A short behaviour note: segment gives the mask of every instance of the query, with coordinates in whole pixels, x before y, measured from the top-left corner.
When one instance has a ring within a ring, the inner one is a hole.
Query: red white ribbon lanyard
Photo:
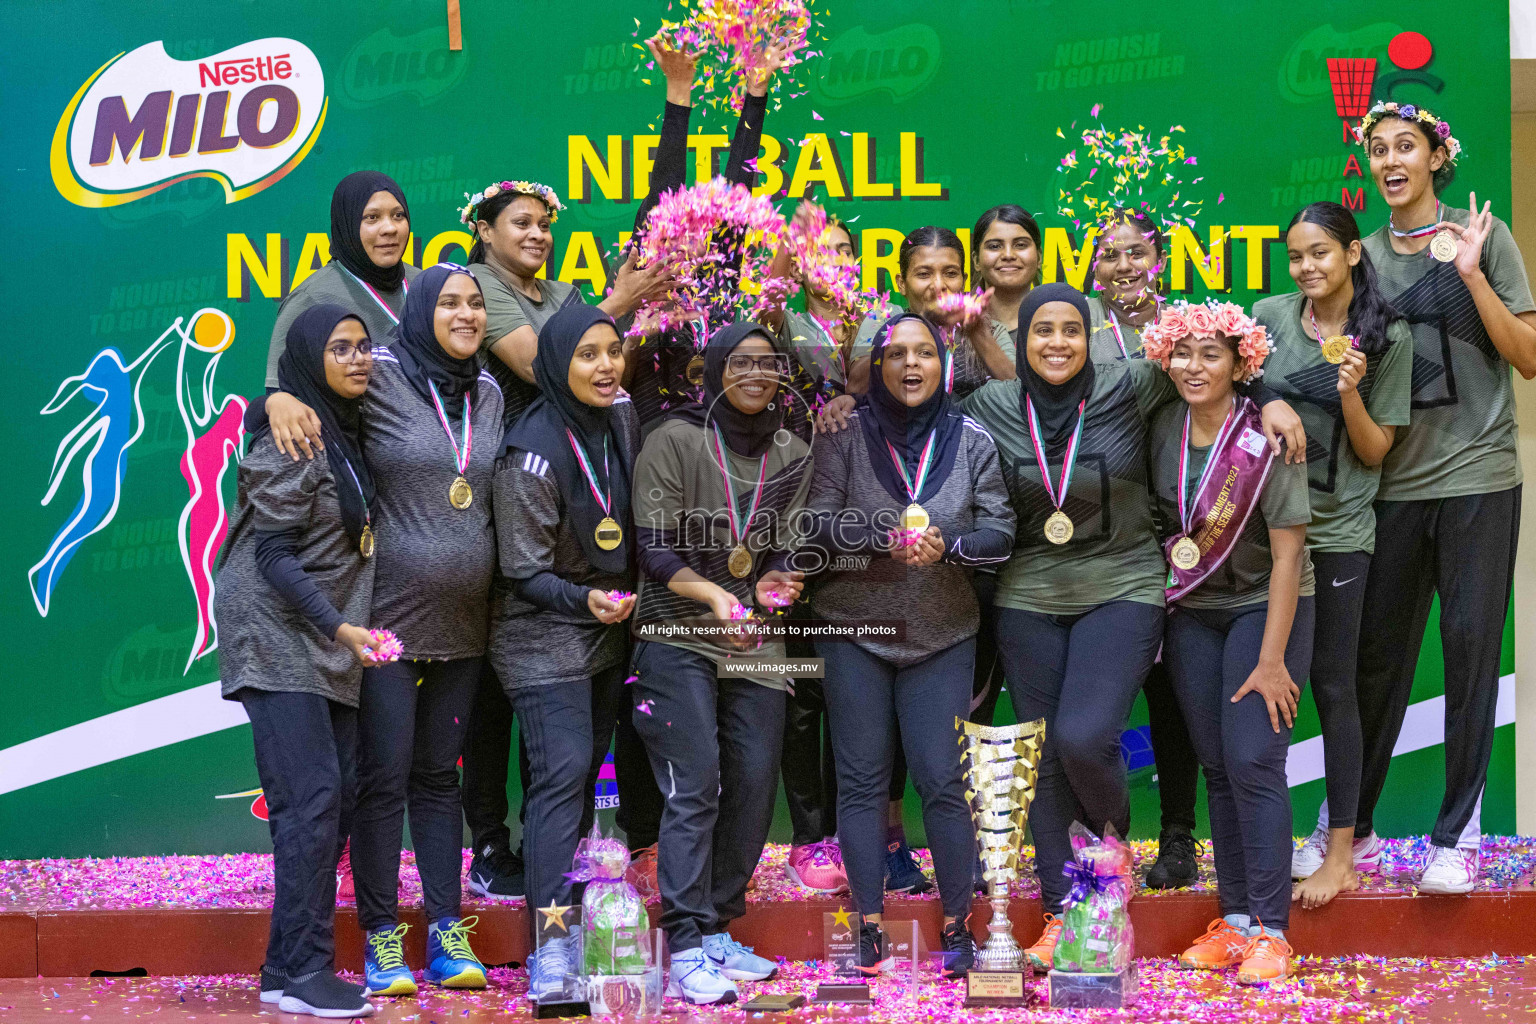
[[[364,288],[379,306],[392,323],[399,325],[400,319],[372,286],[354,274],[339,262],[336,264],[355,281]],[[403,295],[408,296],[409,286],[408,280],[402,277],[401,286]]]
[[[1055,508],[1060,511],[1065,501],[1069,488],[1085,417],[1086,398],[1080,402],[1078,422],[1063,457],[1063,470],[1058,489],[1053,491],[1045,453],[1045,446],[1031,398],[1026,395],[1028,423],[1044,487]]]
[[[568,427],[566,432],[570,444],[577,457],[595,500],[601,509],[605,517],[611,516],[611,494],[605,495],[597,483],[595,471],[582,447]],[[609,475],[608,444],[607,434],[604,438],[604,458],[605,478],[612,479]]]
[[[1178,514],[1182,531],[1187,537],[1192,531],[1188,510],[1198,498],[1209,478],[1214,461],[1212,457],[1220,450],[1226,438],[1237,422],[1235,415],[1238,404],[1234,401],[1213,444],[1191,497],[1187,495],[1187,476],[1191,415],[1188,409],[1184,421],[1178,468]]]
[[[1399,231],[1388,222],[1389,229],[1395,237],[1414,238],[1424,237],[1435,233],[1439,224],[1443,219],[1443,202],[1437,201],[1437,208],[1435,221],[1427,225],[1407,231]]]
[[[922,452],[914,478],[908,475],[902,458],[887,440],[886,444],[890,455],[908,492],[910,503],[919,503],[920,494],[931,466],[937,431],[933,430],[930,435]]]
[[[749,527],[761,501],[766,478],[767,452],[762,456],[759,478],[745,519],[739,518],[724,446],[718,426],[713,428],[714,448],[712,453],[722,474],[726,495],[726,507],[733,543],[739,545],[743,543],[746,531]]]
[[[461,418],[463,441],[462,445],[456,440],[443,404],[434,382],[429,379],[428,383],[440,421],[453,447],[455,463],[459,477],[465,476],[469,462],[472,446],[472,436],[471,403],[468,395],[464,395],[464,410]]]

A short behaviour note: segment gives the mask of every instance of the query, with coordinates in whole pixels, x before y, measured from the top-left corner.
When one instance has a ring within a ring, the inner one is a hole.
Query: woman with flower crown
[[[1290,903],[1291,808],[1285,767],[1291,728],[1311,660],[1315,583],[1305,538],[1311,515],[1306,464],[1280,460],[1265,443],[1258,407],[1234,388],[1259,376],[1269,349],[1268,332],[1234,303],[1191,305],[1182,302],[1166,308],[1142,336],[1146,358],[1162,363],[1183,401],[1161,408],[1150,426],[1150,466],[1168,572],[1164,591],[1169,608],[1162,652],[1206,777],[1221,913],[1179,960],[1185,968],[1221,969],[1237,965],[1239,983],[1255,984],[1290,976],[1292,951],[1285,939]]]
[[[1034,287],[1021,304],[1016,380],[988,382],[962,403],[963,409],[989,429],[998,448],[1018,522],[1013,551],[1000,571],[996,592],[999,655],[1018,721],[1047,720],[1031,823],[1047,918],[1044,933],[1026,955],[1036,970],[1049,970],[1062,923],[1054,918],[1069,891],[1061,869],[1072,856],[1069,830],[1074,819],[1097,829],[1109,823],[1123,836],[1129,828],[1129,789],[1118,740],[1163,638],[1165,569],[1148,503],[1147,432],[1156,411],[1179,397],[1159,364],[1143,359],[1096,365],[1089,358],[1089,312],[1084,294],[1066,283]],[[1298,416],[1281,401],[1266,408],[1267,433],[1285,435],[1288,460],[1300,461],[1305,443]],[[1208,322],[1215,314],[1202,305],[1192,315]],[[1259,388],[1257,401],[1269,406],[1271,395]]]
[[[1438,595],[1445,668],[1445,792],[1418,887],[1419,892],[1469,893],[1475,885],[1479,862],[1481,800],[1493,743],[1503,636],[1512,583],[1522,484],[1510,367],[1529,380],[1536,376],[1536,310],[1522,258],[1507,226],[1471,195],[1471,210],[1448,207],[1439,198],[1451,181],[1462,151],[1447,122],[1416,104],[1381,103],[1368,112],[1356,134],[1368,154],[1373,180],[1391,210],[1389,222],[1363,240],[1387,297],[1412,326],[1414,358],[1412,420],[1397,436],[1383,463],[1376,505],[1377,543],[1364,598],[1365,632],[1360,643],[1357,684],[1365,751],[1355,837],[1373,842],[1373,816],[1409,700],[1421,641],[1433,596]]]

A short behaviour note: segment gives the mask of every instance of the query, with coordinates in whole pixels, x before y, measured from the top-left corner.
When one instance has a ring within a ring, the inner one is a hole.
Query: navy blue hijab
[[[606,324],[618,333],[612,319],[598,307],[575,302],[559,309],[541,328],[532,369],[541,393],[506,434],[503,454],[516,450],[535,453],[549,463],[576,536],[590,565],[611,574],[628,571],[630,556],[630,478],[633,468],[620,438],[612,407],[593,407],[582,402],[569,387],[569,369],[583,335],[595,325]],[[605,551],[596,544],[595,530],[605,513],[590,489],[566,431],[581,444],[598,481],[611,498],[609,514],[623,528],[623,540],[617,548]],[[605,440],[608,456],[606,471],[604,463]]]
[[[911,408],[888,390],[883,379],[883,353],[896,326],[905,322],[921,324],[933,338],[943,367],[947,367],[952,356],[941,334],[929,320],[917,313],[905,312],[886,320],[872,340],[868,393],[858,399],[857,408],[875,476],[893,499],[904,506],[911,501],[923,502],[939,492],[953,467],[961,438],[964,416],[954,404],[942,375],[936,391],[920,405]],[[936,431],[931,467],[919,494],[911,497],[886,445],[901,458],[909,479],[914,479],[929,433]]]
[[[780,393],[768,407],[756,414],[748,414],[736,408],[726,395],[723,380],[727,359],[742,342],[755,335],[763,337],[777,354],[780,350],[767,330],[755,322],[741,321],[720,328],[711,335],[704,351],[703,387],[704,395],[701,403],[693,403],[671,411],[669,415],[703,427],[718,427],[727,449],[741,456],[757,459],[766,452],[783,423],[785,404],[783,394],[787,381],[779,380]]]
[[[325,365],[327,341],[339,323],[349,318],[363,323],[359,315],[335,304],[319,304],[303,310],[290,325],[278,367],[279,390],[292,395],[315,412],[320,420],[325,449],[340,504],[344,528],[356,542],[367,522],[367,508],[375,496],[374,484],[361,451],[360,428],[362,398],[346,399],[337,394],[327,382]],[[270,431],[270,423],[264,423],[257,435]]]
[[[449,263],[439,263],[418,275],[413,281],[391,350],[397,357],[407,378],[429,404],[433,402],[429,383],[435,387],[448,413],[455,417],[462,413],[464,396],[468,394],[473,404],[480,367],[479,354],[463,359],[454,358],[442,346],[435,333],[435,310],[440,293],[451,275],[463,274],[475,281],[473,273],[461,266]]]
[[[1029,330],[1034,316],[1044,304],[1062,301],[1073,306],[1081,316],[1083,327],[1083,342],[1087,345],[1091,320],[1086,299],[1079,290],[1065,283],[1057,282],[1034,287],[1024,299],[1019,310],[1020,333],[1016,350],[1016,369],[1022,386],[1020,399],[1021,415],[1028,421],[1025,396],[1031,399],[1040,424],[1043,440],[1048,449],[1058,452],[1066,446],[1078,421],[1078,406],[1091,394],[1095,378],[1094,365],[1090,357],[1076,375],[1061,384],[1052,384],[1030,367],[1027,357]]]
[[[362,243],[360,235],[363,215],[370,198],[379,191],[388,192],[399,201],[409,221],[409,208],[401,187],[389,176],[377,171],[359,171],[348,175],[340,181],[333,192],[331,207],[330,252],[348,271],[377,289],[396,291],[404,279],[405,260],[401,259],[389,268],[380,267],[372,261]]]

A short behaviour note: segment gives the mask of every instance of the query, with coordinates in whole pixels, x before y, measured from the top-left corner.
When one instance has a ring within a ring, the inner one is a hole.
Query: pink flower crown
[[[551,187],[537,182],[518,180],[493,183],[474,195],[464,193],[469,203],[459,211],[461,222],[470,228],[471,235],[477,235],[477,215],[480,204],[505,191],[534,197],[544,202],[551,213],[551,223],[557,220],[558,212],[566,209],[557,194]]]
[[[1448,154],[1447,163],[1454,165],[1457,161],[1462,149],[1460,142],[1452,136],[1449,123],[1421,106],[1378,101],[1362,119],[1360,125],[1352,130],[1358,144],[1367,147],[1371,132],[1376,123],[1388,117],[1417,121],[1429,129],[1430,134],[1446,146]]]
[[[1172,353],[1177,342],[1187,337],[1204,338],[1229,337],[1237,339],[1238,356],[1244,368],[1242,379],[1245,383],[1262,375],[1264,363],[1271,349],[1266,329],[1235,303],[1211,300],[1198,304],[1181,301],[1164,305],[1158,319],[1141,332],[1142,350],[1146,358],[1159,361],[1166,371],[1169,367]]]

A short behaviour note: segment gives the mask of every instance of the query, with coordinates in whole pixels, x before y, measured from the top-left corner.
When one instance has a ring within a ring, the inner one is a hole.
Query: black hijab
[[[360,237],[363,214],[369,200],[376,192],[385,191],[398,199],[409,221],[409,208],[400,186],[390,176],[374,171],[359,171],[348,175],[339,182],[334,191],[331,206],[330,252],[348,271],[377,289],[393,291],[400,287],[404,278],[405,262],[403,258],[388,268],[378,267],[369,257]],[[401,239],[402,251],[408,241],[408,237]]]
[[[723,380],[727,359],[742,342],[756,334],[770,344],[774,353],[781,354],[768,331],[756,322],[742,321],[715,330],[704,349],[703,398],[701,403],[693,403],[672,411],[668,414],[700,426],[718,428],[727,448],[738,455],[756,459],[765,453],[783,422],[785,404],[783,394],[787,381],[779,380],[779,393],[769,407],[755,414],[747,414],[736,408],[725,394]]]
[[[891,496],[903,506],[914,500],[920,503],[938,493],[952,469],[962,435],[963,415],[954,405],[941,370],[941,380],[933,395],[916,407],[909,407],[887,389],[883,377],[883,354],[894,328],[902,322],[920,323],[931,334],[939,352],[942,366],[946,368],[952,356],[939,331],[922,315],[906,311],[885,321],[872,339],[868,394],[859,398],[857,406],[875,476]],[[910,496],[887,448],[887,443],[902,458],[908,478],[915,482],[917,469],[930,432],[935,432],[931,468],[919,494]]]
[[[294,319],[287,333],[286,346],[278,362],[279,389],[293,396],[312,409],[321,421],[325,452],[335,482],[345,530],[356,542],[368,520],[367,510],[376,492],[360,444],[360,422],[362,399],[344,399],[327,384],[325,367],[327,340],[340,322],[348,318],[362,323],[361,317],[337,304],[320,304],[306,308]],[[259,433],[270,432],[270,424],[265,424]]]
[[[612,408],[593,407],[582,402],[569,387],[569,367],[584,332],[598,324],[615,324],[600,308],[582,303],[563,306],[541,327],[533,368],[541,393],[506,434],[503,454],[515,449],[540,455],[551,466],[578,541],[590,565],[605,572],[620,573],[629,569],[631,529],[629,483],[632,467],[620,442]],[[569,440],[567,430],[581,444],[599,485],[611,496],[609,511],[605,513],[593,494]],[[605,551],[596,544],[595,530],[606,513],[619,522],[625,534],[619,547]],[[604,462],[605,440],[609,459],[606,470]]]
[[[453,274],[464,274],[474,281],[474,275],[464,267],[449,263],[440,263],[418,274],[408,295],[394,343],[390,346],[410,382],[429,404],[433,404],[431,384],[435,387],[448,413],[453,416],[461,415],[465,394],[474,400],[480,367],[478,355],[462,359],[453,358],[442,346],[435,334],[435,311],[440,292]]]
[[[1082,318],[1084,346],[1088,344],[1088,329],[1091,319],[1086,299],[1079,290],[1065,283],[1056,282],[1034,287],[1024,299],[1019,310],[1020,337],[1016,349],[1017,374],[1021,382],[1021,414],[1028,420],[1024,396],[1032,399],[1046,448],[1059,450],[1065,447],[1078,421],[1078,406],[1091,394],[1095,377],[1094,364],[1089,358],[1077,374],[1062,384],[1051,384],[1030,366],[1027,357],[1029,329],[1035,315],[1044,304],[1063,301],[1076,308]]]

